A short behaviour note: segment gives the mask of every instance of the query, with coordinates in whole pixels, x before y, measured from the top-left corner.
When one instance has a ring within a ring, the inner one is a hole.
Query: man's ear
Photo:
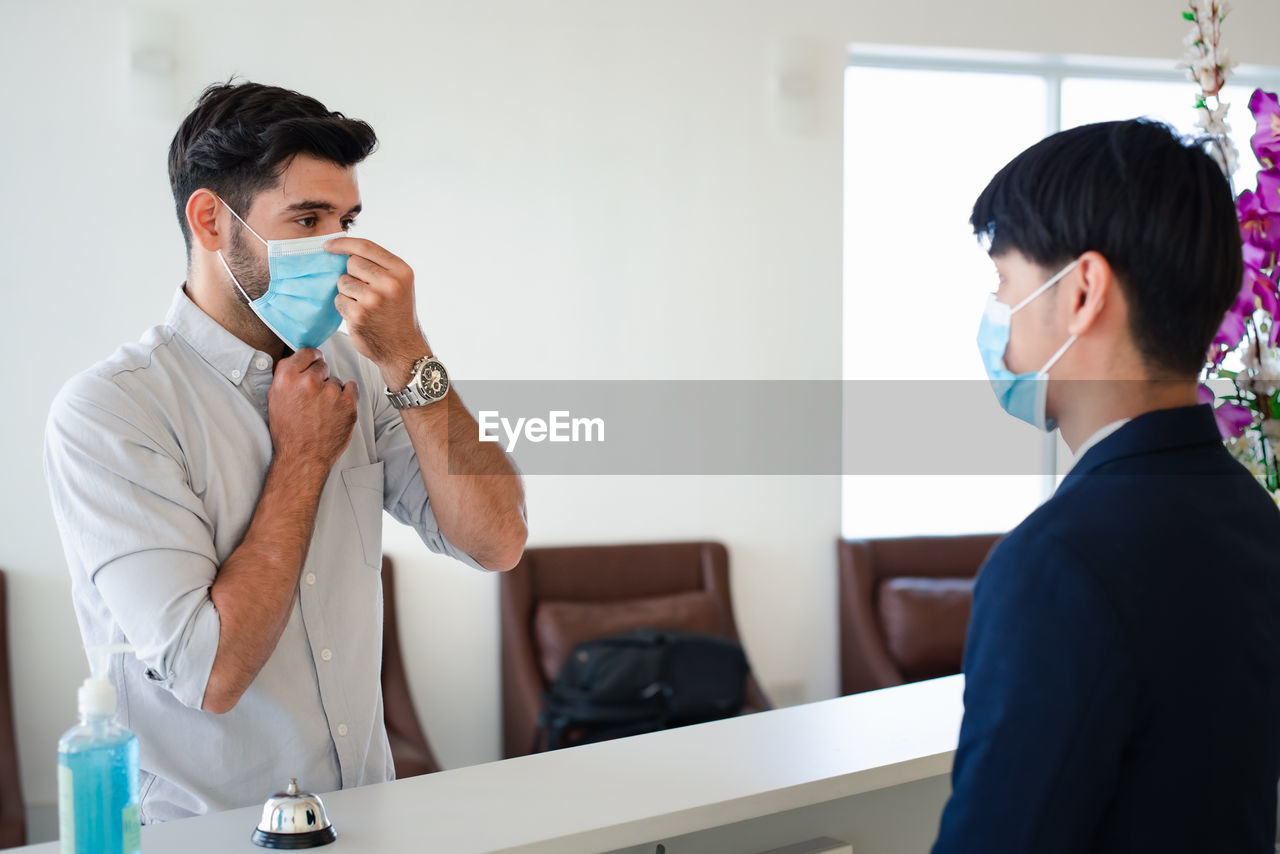
[[[1069,275],[1062,284],[1067,286],[1069,294],[1069,322],[1067,330],[1070,335],[1081,335],[1089,331],[1097,321],[1114,285],[1114,277],[1112,269],[1106,258],[1096,251],[1088,251],[1081,255],[1074,275]]]
[[[210,189],[202,188],[192,193],[185,206],[185,215],[194,243],[210,253],[225,248],[225,236],[220,228],[218,215],[223,206],[216,195]]]

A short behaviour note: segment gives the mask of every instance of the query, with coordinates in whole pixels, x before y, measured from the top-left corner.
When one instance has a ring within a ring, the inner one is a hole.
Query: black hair
[[[171,143],[168,158],[169,177],[179,222],[190,254],[191,236],[184,209],[192,193],[204,187],[214,191],[241,216],[246,216],[256,194],[275,185],[293,157],[305,153],[344,167],[359,163],[372,152],[378,141],[369,124],[329,110],[317,100],[288,89],[248,82],[229,81],[208,86],[198,98],[195,108],[181,123]]]
[[[1136,347],[1149,369],[1184,376],[1198,375],[1216,330],[1241,288],[1243,273],[1241,238],[1230,185],[1216,161],[1205,152],[1203,141],[1180,138],[1169,126],[1145,118],[1085,125],[1057,133],[1030,147],[998,172],[975,202],[970,223],[994,257],[1013,249],[1046,269],[1058,268],[1092,249],[1106,258],[1129,305],[1129,328]]]

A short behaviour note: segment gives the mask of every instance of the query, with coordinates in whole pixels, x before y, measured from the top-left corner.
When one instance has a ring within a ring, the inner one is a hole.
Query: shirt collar
[[[1086,474],[1120,458],[1164,452],[1191,446],[1221,444],[1221,438],[1210,404],[1192,405],[1151,411],[1138,416],[1101,439],[1078,458],[1068,477]]]
[[[190,299],[183,288],[179,288],[174,297],[165,322],[178,335],[186,341],[198,354],[232,383],[239,386],[248,372],[250,363],[258,352],[229,331],[207,314]]]
[[[1077,462],[1093,447],[1107,437],[1126,424],[1133,419],[1127,418],[1122,418],[1106,425],[1090,436],[1078,449],[1075,453],[1074,458]]]

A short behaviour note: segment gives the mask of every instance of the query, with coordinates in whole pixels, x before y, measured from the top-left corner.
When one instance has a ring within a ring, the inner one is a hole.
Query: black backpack
[[[742,710],[748,667],[741,645],[723,637],[672,631],[645,629],[578,644],[543,698],[534,749],[553,750],[571,743],[587,743],[734,716]]]

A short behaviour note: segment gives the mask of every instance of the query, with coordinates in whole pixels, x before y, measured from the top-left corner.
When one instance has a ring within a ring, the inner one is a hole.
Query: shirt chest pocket
[[[365,562],[371,569],[379,570],[381,565],[381,545],[384,475],[384,465],[382,461],[343,470],[342,477],[355,518]]]

